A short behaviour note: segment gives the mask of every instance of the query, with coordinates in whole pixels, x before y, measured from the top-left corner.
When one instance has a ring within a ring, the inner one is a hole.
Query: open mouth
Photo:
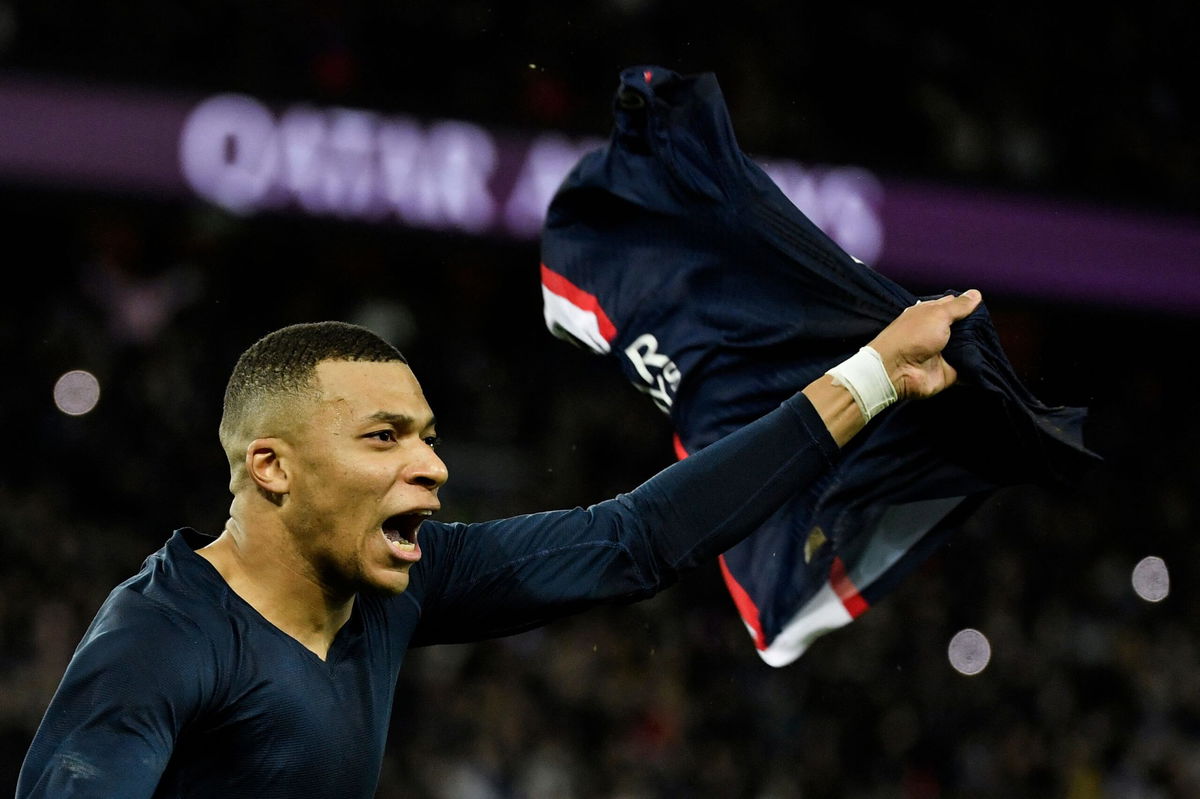
[[[419,511],[395,515],[385,520],[382,526],[382,532],[393,550],[400,553],[412,553],[417,551],[417,535],[420,524],[431,515],[431,511]]]

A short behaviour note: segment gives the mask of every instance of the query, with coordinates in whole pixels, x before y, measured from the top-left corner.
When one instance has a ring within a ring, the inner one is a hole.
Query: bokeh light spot
[[[1169,574],[1164,560],[1156,556],[1147,556],[1137,563],[1132,574],[1132,583],[1134,590],[1141,599],[1151,602],[1157,602],[1165,599],[1169,592]]]
[[[960,631],[954,635],[949,644],[948,651],[949,660],[953,668],[964,675],[974,675],[979,673],[987,666],[991,656],[991,648],[988,639],[977,630],[968,628]]]
[[[61,412],[74,416],[84,415],[94,409],[98,402],[100,394],[99,380],[91,373],[81,370],[74,370],[64,374],[56,381],[53,391],[54,402]]]

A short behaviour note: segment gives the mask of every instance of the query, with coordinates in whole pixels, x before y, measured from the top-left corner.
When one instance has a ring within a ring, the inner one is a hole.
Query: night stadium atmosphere
[[[989,4],[927,10],[873,3],[701,5],[645,0],[561,4],[195,3],[69,4],[0,0],[0,260],[7,278],[0,348],[12,369],[0,395],[0,791],[27,799],[1182,799],[1200,796],[1200,406],[1191,375],[1200,328],[1200,5],[1166,1],[1073,9]]]

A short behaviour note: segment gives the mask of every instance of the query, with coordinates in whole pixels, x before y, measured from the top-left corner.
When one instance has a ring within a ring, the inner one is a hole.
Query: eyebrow
[[[436,427],[436,419],[430,415],[428,422],[423,426],[419,426],[414,418],[406,414],[396,413],[384,411],[379,411],[367,417],[364,421],[371,422],[381,422],[390,424],[399,429],[411,429],[419,427],[422,429],[427,429]]]

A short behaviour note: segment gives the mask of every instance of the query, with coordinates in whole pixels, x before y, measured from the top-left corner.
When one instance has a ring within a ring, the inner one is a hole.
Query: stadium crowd
[[[439,799],[721,797],[1037,797],[1153,799],[1200,795],[1200,599],[1196,537],[1199,427],[1184,348],[1197,334],[1195,317],[1043,303],[1033,296],[992,296],[982,287],[1010,357],[1041,400],[1092,407],[1092,444],[1106,459],[1081,485],[1058,489],[1018,486],[998,493],[895,594],[782,670],[759,661],[714,565],[647,603],[602,609],[504,640],[412,651],[403,674],[379,796]],[[593,502],[629,489],[672,460],[668,421],[605,364],[552,339],[542,326],[536,245],[276,215],[241,219],[198,205],[0,185],[0,202],[11,281],[0,343],[9,372],[0,400],[6,455],[0,462],[0,785],[10,784],[70,654],[104,596],[180,525],[217,533],[229,503],[216,431],[224,380],[239,349],[273,326],[303,319],[342,318],[379,329],[409,356],[437,415],[451,472],[442,518],[470,520]],[[1196,12],[1181,2],[1122,7],[1030,24],[1035,13],[995,5],[932,23],[856,3],[778,11],[765,27],[749,12],[723,26],[666,0],[613,0],[535,9],[526,4],[407,7],[330,3],[185,6],[131,2],[127,14],[19,0],[0,0],[0,69],[46,70],[85,78],[208,90],[216,88],[593,133],[607,129],[607,102],[619,67],[647,61],[718,72],[747,148],[947,180],[1062,193],[1192,215],[1200,210],[1195,90],[1181,79]],[[75,368],[100,379],[100,401],[91,413],[70,417],[52,403],[54,380]],[[975,677],[957,673],[946,658],[949,639],[964,627],[985,633],[992,661]],[[1131,570],[1147,554],[1165,559],[1171,592],[1161,603],[1142,600],[1131,587]]]

